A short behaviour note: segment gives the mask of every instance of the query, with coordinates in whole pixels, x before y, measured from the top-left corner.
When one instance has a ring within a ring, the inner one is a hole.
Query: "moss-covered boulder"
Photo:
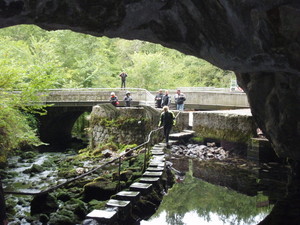
[[[84,197],[87,201],[88,200],[94,199],[102,201],[107,200],[111,197],[110,196],[115,194],[117,190],[117,188],[118,182],[113,182],[108,180],[105,180],[101,181],[94,181],[89,183],[84,186]]]
[[[31,167],[23,171],[23,172],[28,174],[35,173],[39,173],[45,170],[44,169],[42,166],[41,166],[37,164],[33,164]]]
[[[51,213],[50,218],[48,224],[53,225],[59,225],[80,224],[80,223],[85,217],[87,213],[87,211],[86,204],[82,201],[78,199],[71,199],[63,204],[57,212]]]
[[[131,179],[132,175],[133,175],[133,171],[129,170],[125,170],[127,171],[121,171],[120,173],[120,177],[119,179],[119,175],[118,172],[116,172],[112,174],[113,180],[114,181],[118,181],[120,179],[120,181],[122,181],[126,182]]]
[[[55,212],[58,208],[58,204],[57,199],[52,195],[47,193],[45,194],[35,196],[31,202],[31,215],[33,215],[43,213],[47,214],[53,212]]]

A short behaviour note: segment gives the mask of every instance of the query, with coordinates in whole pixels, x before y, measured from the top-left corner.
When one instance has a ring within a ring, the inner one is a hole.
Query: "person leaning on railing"
[[[169,111],[169,107],[168,106],[164,106],[163,108],[163,112],[161,113],[160,120],[158,126],[160,127],[162,125],[164,129],[164,133],[165,141],[168,148],[169,146],[169,135],[174,124],[175,125],[176,123],[175,116],[173,112]]]

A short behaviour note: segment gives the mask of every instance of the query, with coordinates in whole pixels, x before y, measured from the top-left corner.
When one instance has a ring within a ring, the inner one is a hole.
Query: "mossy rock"
[[[23,171],[23,172],[28,174],[33,173],[39,173],[45,170],[44,169],[42,166],[41,166],[37,164],[33,164],[31,167]]]
[[[58,209],[58,205],[57,200],[52,194],[45,193],[47,194],[40,195],[36,195],[31,202],[31,215],[33,215],[43,213],[47,214],[53,212],[54,212]]]
[[[62,215],[57,213],[51,214],[50,219],[48,223],[50,225],[73,225],[77,223],[74,223],[74,217],[73,219],[74,214],[70,211],[69,211],[64,212],[68,215]]]
[[[58,173],[58,176],[64,178],[69,178],[76,177],[78,175],[75,169],[67,169],[63,168],[65,169],[60,169]]]
[[[47,223],[49,220],[50,219],[48,215],[46,214],[41,214],[39,218],[39,221],[44,224],[48,224]]]
[[[156,210],[156,205],[150,201],[146,200],[142,198],[140,198],[140,199],[134,206],[132,210],[133,214],[137,215],[141,218],[146,218],[154,214]]]
[[[91,211],[95,209],[104,209],[106,206],[107,201],[99,201],[94,199],[88,202],[88,206],[90,210],[88,211]]]
[[[84,196],[86,200],[89,200],[94,199],[102,201],[107,200],[109,199],[111,195],[115,194],[117,189],[117,182],[99,181],[95,182],[91,182],[85,185],[84,188]]]
[[[62,192],[57,195],[57,199],[62,201],[65,202],[71,199],[71,198],[70,194],[65,192]]]
[[[121,171],[120,174],[120,181],[122,181],[126,182],[130,179],[131,179],[133,172],[131,170],[127,170],[125,171]],[[112,174],[113,180],[113,181],[117,181],[119,180],[119,176],[118,172],[116,172]]]
[[[87,209],[85,203],[82,201],[78,199],[71,199],[65,203],[65,207],[64,208],[73,212],[78,218],[83,219],[84,219],[87,213]]]
[[[37,157],[38,152],[30,151],[26,151],[28,152],[22,152],[20,155],[21,159],[31,159],[35,157],[36,155]]]

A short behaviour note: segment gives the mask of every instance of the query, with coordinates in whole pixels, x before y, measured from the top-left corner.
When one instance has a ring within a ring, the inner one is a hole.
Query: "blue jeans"
[[[180,111],[184,111],[184,104],[177,104],[176,107],[176,109]]]

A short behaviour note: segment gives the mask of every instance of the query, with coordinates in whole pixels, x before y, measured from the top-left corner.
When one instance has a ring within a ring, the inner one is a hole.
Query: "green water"
[[[211,184],[192,177],[188,177],[181,183],[176,183],[167,193],[157,211],[148,221],[142,221],[140,225],[146,225],[150,224],[154,225],[195,225],[200,224],[225,225],[250,225],[259,223],[262,220],[268,215],[272,208],[271,206],[263,207],[257,207],[261,202],[265,202],[269,199],[261,194],[252,197],[244,195],[229,189]]]

